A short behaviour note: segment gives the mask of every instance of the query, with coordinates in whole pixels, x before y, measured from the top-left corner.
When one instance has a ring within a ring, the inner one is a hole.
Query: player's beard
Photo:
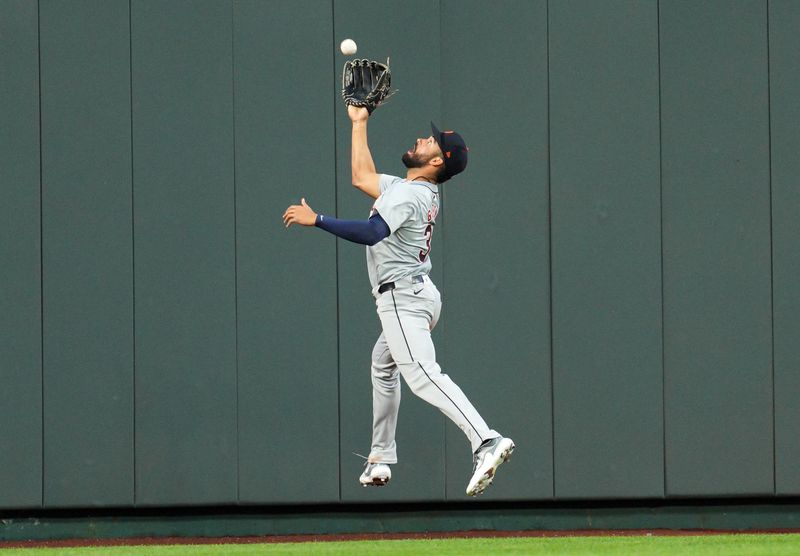
[[[415,152],[410,154],[407,152],[403,154],[402,159],[403,164],[409,169],[416,168],[421,168],[425,166],[433,157],[429,157],[428,160],[425,160],[421,157],[417,156]]]

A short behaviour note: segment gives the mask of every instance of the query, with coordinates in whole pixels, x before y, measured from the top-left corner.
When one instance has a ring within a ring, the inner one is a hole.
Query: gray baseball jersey
[[[380,174],[380,194],[372,208],[371,216],[376,210],[388,225],[391,232],[390,236],[373,246],[367,247],[367,263],[370,282],[375,294],[379,285],[388,282],[393,282],[403,277],[429,274],[431,267],[429,252],[435,220],[439,210],[439,198],[437,185],[422,181],[410,181],[394,176]]]

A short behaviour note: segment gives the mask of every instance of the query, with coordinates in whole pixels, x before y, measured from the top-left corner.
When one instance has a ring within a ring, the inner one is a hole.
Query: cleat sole
[[[512,442],[501,454],[494,466],[486,470],[475,486],[472,492],[466,492],[470,496],[477,496],[483,493],[488,486],[492,483],[496,470],[501,464],[509,461],[516,446]]]
[[[375,479],[374,479],[370,482],[360,482],[360,484],[364,487],[368,487],[373,486],[380,487],[388,485],[389,479],[385,479],[377,478]]]

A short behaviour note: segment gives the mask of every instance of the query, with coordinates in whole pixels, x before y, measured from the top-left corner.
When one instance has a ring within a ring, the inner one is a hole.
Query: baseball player
[[[431,333],[439,318],[442,303],[439,291],[429,276],[431,240],[439,207],[439,186],[466,168],[468,150],[461,136],[453,131],[440,132],[432,122],[432,136],[417,139],[413,147],[401,157],[407,169],[405,178],[377,173],[368,147],[367,136],[368,109],[348,105],[348,114],[352,122],[352,181],[354,186],[376,200],[367,221],[347,221],[314,212],[303,197],[301,204],[288,207],[283,217],[286,227],[296,224],[319,227],[343,239],[366,245],[368,273],[383,330],[372,351],[373,419],[372,445],[365,469],[359,479],[363,486],[385,486],[391,478],[390,464],[398,462],[395,432],[401,394],[399,379],[400,374],[414,393],[449,417],[467,436],[473,452],[473,473],[465,491],[470,497],[482,493],[492,481],[497,468],[509,458],[515,446],[512,440],[491,429],[462,391],[441,369],[436,360]]]

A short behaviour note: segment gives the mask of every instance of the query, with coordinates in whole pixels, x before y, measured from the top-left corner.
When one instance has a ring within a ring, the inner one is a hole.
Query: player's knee
[[[399,378],[396,366],[391,366],[377,367],[373,365],[371,370],[371,374],[373,381],[378,381],[384,383],[396,382]]]
[[[397,377],[386,377],[384,378],[372,377],[372,385],[373,391],[381,393],[385,395],[399,395],[400,384]]]
[[[397,366],[391,357],[382,357],[377,359],[373,359],[371,363],[371,374],[374,376],[388,376],[396,374],[397,370]]]

